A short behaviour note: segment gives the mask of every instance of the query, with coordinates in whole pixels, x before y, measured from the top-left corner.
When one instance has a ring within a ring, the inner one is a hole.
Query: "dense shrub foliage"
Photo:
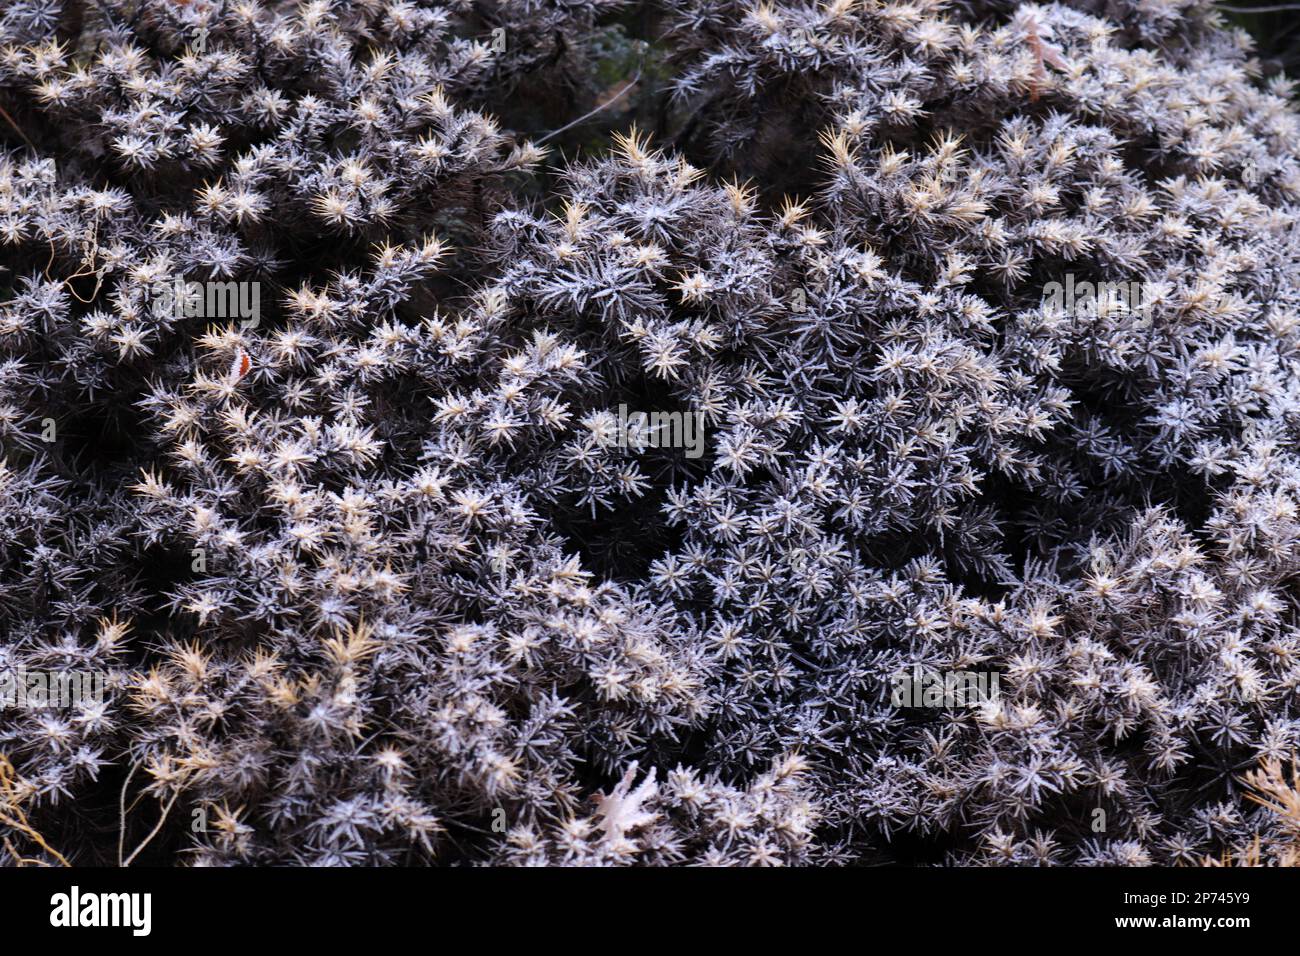
[[[1147,864],[1297,861],[1286,767],[1300,739],[1300,133],[1289,82],[1252,59],[1250,40],[1200,0],[1085,0],[1049,5],[988,0],[658,0],[309,0],[12,0],[0,15],[0,678],[99,674],[105,690],[61,706],[0,702],[0,859],[7,863],[312,864]],[[995,674],[996,695],[952,706],[900,706],[900,674]],[[697,426],[698,445],[628,430],[629,412]],[[1088,296],[1104,282],[1136,294]]]

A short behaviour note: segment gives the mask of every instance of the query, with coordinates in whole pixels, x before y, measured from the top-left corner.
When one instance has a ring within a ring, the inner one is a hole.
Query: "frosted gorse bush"
[[[995,865],[1293,864],[1300,679],[1300,156],[1290,82],[1252,60],[1250,40],[1203,3],[605,2],[18,0],[0,14],[0,673],[101,674],[104,699],[0,709],[0,861],[241,865],[811,865],[890,862]],[[996,674],[999,693],[954,706],[900,706],[890,691],[912,672]],[[238,289],[256,312],[159,306],[159,289]],[[694,426],[628,440],[629,414]],[[1082,289],[1134,289],[1123,301]]]

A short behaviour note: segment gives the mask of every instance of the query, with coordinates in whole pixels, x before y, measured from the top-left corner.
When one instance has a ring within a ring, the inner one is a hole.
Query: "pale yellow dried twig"
[[[16,772],[12,764],[5,755],[0,754],[0,822],[23,834],[62,865],[66,867],[71,866],[64,856],[48,844],[42,835],[32,827],[20,805],[19,797],[15,788]],[[20,856],[6,838],[4,842],[6,848],[15,858],[20,866],[28,863],[39,864],[40,861]]]

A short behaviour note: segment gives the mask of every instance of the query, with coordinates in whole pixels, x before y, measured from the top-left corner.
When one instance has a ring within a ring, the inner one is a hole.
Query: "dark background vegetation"
[[[720,176],[724,172],[751,173],[746,156],[732,156],[724,163],[702,136],[692,114],[671,97],[668,86],[677,65],[669,57],[674,44],[665,36],[666,22],[656,4],[635,3],[609,16],[597,29],[598,38],[586,70],[571,76],[571,83],[517,99],[513,114],[508,106],[501,115],[505,126],[535,140],[541,139],[552,152],[551,169],[573,159],[602,154],[610,148],[612,133],[628,131],[633,125],[650,135],[656,146],[668,146],[684,154],[694,164]],[[1254,38],[1261,71],[1266,78],[1281,74],[1300,81],[1300,3],[1278,3],[1273,0],[1234,0],[1215,5],[1228,23],[1244,29]],[[767,180],[777,176],[789,191],[800,193],[813,188],[809,177],[814,171],[801,154],[788,149],[788,140],[759,144]],[[533,185],[540,198],[550,193],[555,186],[545,167]],[[785,156],[790,168],[781,167],[780,157]]]
[[[1233,0],[1232,3],[1217,5],[1227,19],[1249,31],[1256,40],[1259,59],[1268,74],[1282,70],[1290,77],[1300,77],[1300,4],[1281,4],[1267,0]]]

